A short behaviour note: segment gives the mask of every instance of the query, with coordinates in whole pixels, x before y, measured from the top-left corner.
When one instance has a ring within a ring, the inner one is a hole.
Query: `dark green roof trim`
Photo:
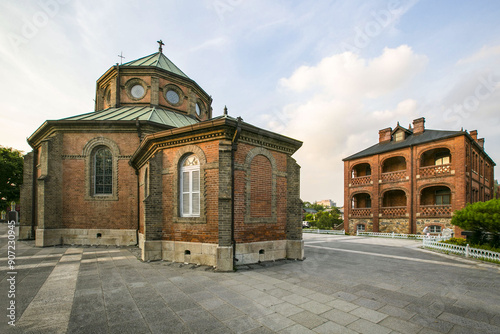
[[[118,108],[110,108],[98,111],[65,118],[62,120],[78,120],[82,121],[86,120],[107,121],[128,121],[130,120],[149,121],[173,127],[182,127],[198,123],[199,121],[193,117],[173,111],[167,109],[147,106],[126,106]]]
[[[183,72],[171,61],[161,52],[158,52],[120,65],[122,67],[138,66],[143,67],[156,67],[167,71],[188,79],[191,79]]]

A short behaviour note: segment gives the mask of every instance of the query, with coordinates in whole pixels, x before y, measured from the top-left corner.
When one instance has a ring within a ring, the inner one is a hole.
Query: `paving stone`
[[[235,318],[230,320],[224,321],[224,324],[229,328],[236,333],[241,333],[245,332],[261,327],[262,325],[261,323],[253,319],[248,316],[241,316],[243,317]]]
[[[359,296],[357,296],[351,293],[340,291],[337,292],[333,294],[334,297],[342,299],[348,301],[353,301],[359,298]]]
[[[432,329],[437,331],[446,333],[452,329],[453,325],[453,324],[449,322],[434,318],[435,317],[429,317],[418,314],[414,315],[409,321],[418,325]]]
[[[211,310],[210,313],[214,316],[221,321],[229,320],[235,318],[243,316],[245,314],[236,308],[227,304],[225,304]]]
[[[360,298],[353,301],[352,300],[353,303],[373,310],[377,310],[385,305],[385,304],[382,303],[375,300],[370,299],[366,298]]]
[[[320,314],[332,309],[332,307],[315,301],[310,301],[308,302],[303,304],[297,305],[308,311],[315,314]]]
[[[303,310],[302,308],[286,302],[283,302],[283,303],[271,306],[270,309],[284,316],[288,317],[295,314],[302,312]]]
[[[491,333],[496,334],[500,333],[500,327],[494,326],[487,323],[482,322],[462,317],[452,314],[445,312],[438,317],[438,319],[450,322],[464,327],[468,327],[480,330],[484,333]]]
[[[421,327],[408,321],[392,317],[388,317],[384,319],[379,323],[379,324],[383,326],[402,333],[409,334],[418,333],[421,329]]]
[[[360,319],[348,325],[347,327],[357,332],[364,334],[389,334],[392,330],[388,328],[371,322],[364,319]]]
[[[326,319],[308,311],[303,311],[297,314],[287,317],[297,323],[302,325],[307,328],[310,329],[317,327],[327,321]]]
[[[279,331],[278,333],[283,334],[315,334],[315,332],[310,330],[302,325],[296,324]]]
[[[310,301],[310,299],[305,297],[294,294],[291,295],[282,297],[281,299],[292,304],[296,305],[303,304]]]
[[[288,318],[276,313],[274,313],[258,319],[257,319],[261,324],[276,332],[281,330],[294,324],[296,323]]]
[[[378,310],[379,312],[398,318],[405,320],[408,320],[414,316],[416,314],[413,312],[411,312],[403,308],[395,307],[391,305],[386,305]]]
[[[387,315],[373,310],[362,307],[359,307],[350,312],[349,313],[374,323],[377,323],[384,319],[388,317]]]
[[[339,310],[334,309],[321,314],[321,316],[336,323],[340,325],[346,326],[351,323],[359,319],[359,317],[353,315]]]
[[[313,329],[316,332],[322,334],[357,334],[357,332],[333,322],[329,321]]]
[[[115,324],[109,327],[109,333],[114,334],[112,333],[121,334],[147,334],[151,333],[149,326],[141,319],[134,319],[133,321],[123,322]]]
[[[329,302],[326,304],[334,308],[345,312],[349,312],[359,307],[358,305],[351,303],[341,299],[336,299],[336,300]]]

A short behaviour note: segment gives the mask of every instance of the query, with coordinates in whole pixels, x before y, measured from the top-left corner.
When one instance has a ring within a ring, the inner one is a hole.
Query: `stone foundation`
[[[120,246],[131,246],[137,244],[137,237],[136,230],[112,229],[36,229],[36,236],[35,245],[39,247],[51,246],[64,244],[69,245],[97,245]]]
[[[358,219],[350,218],[349,221],[349,229],[350,233],[355,235],[357,230],[357,224],[365,224],[365,232],[373,232],[373,223],[372,219],[367,218],[363,219],[362,218]]]
[[[451,218],[419,218],[416,223],[417,225],[417,233],[422,234],[425,227],[425,226],[436,225],[441,226],[443,230],[445,228],[449,228],[455,231],[455,226],[451,224]],[[459,235],[456,236],[460,237]]]
[[[189,263],[216,267],[218,271],[233,271],[233,247],[223,247],[216,244],[173,241],[164,240],[162,241],[145,241],[141,233],[139,236],[139,246],[141,250],[143,261],[163,260],[182,263]],[[304,257],[304,244],[302,240],[278,240],[272,241],[236,244],[236,254],[237,264],[250,264],[267,261],[273,261],[283,259],[297,259],[302,260]]]
[[[384,233],[401,233],[408,234],[410,230],[409,222],[409,218],[384,218],[379,220],[379,232]]]

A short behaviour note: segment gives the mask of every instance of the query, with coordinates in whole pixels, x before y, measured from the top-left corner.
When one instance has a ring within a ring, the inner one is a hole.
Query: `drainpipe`
[[[234,200],[235,196],[235,153],[238,147],[237,143],[241,133],[241,126],[242,118],[238,116],[237,120],[236,129],[234,135],[232,139],[231,160],[231,239],[233,247],[233,268],[234,270],[237,261],[236,256],[236,250],[235,229],[235,219],[234,214],[235,208],[235,204]],[[227,108],[225,108],[225,114],[227,114]]]
[[[35,226],[36,212],[37,208],[35,207],[36,203],[36,198],[37,194],[36,190],[37,170],[36,170],[38,155],[38,151],[35,149],[33,149],[33,153],[32,174],[32,203],[31,234],[30,239],[35,239]]]
[[[137,246],[139,246],[139,240],[140,222],[140,186],[139,184],[140,180],[139,171],[137,168],[135,171],[137,178],[137,225],[136,236]]]
[[[415,234],[416,232],[414,216],[414,199],[415,195],[414,190],[414,178],[413,180],[414,158],[414,146],[410,144],[410,151],[411,155],[410,160],[410,212],[409,216],[410,226],[410,234]]]

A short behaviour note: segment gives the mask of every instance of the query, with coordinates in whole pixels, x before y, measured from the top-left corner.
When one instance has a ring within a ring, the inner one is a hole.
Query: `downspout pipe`
[[[131,166],[134,168],[136,176],[137,176],[137,223],[136,238],[137,244],[139,247],[140,223],[140,176],[139,169],[136,169],[138,168]],[[136,124],[137,134],[139,139],[139,143],[143,142],[142,141],[142,132],[140,127],[140,123],[138,117],[136,119],[135,126]]]
[[[36,203],[37,190],[36,186],[37,176],[37,170],[36,170],[38,155],[38,150],[34,148],[33,152],[32,165],[32,199],[31,228],[31,232],[30,239],[35,239],[35,223],[37,208],[35,207]]]
[[[241,132],[241,123],[243,120],[240,116],[237,119],[236,129],[234,135],[232,139],[231,160],[231,240],[233,248],[233,269],[235,268],[237,259],[236,258],[236,251],[235,228],[235,219],[234,215],[235,211],[235,200],[234,202],[235,196],[235,153],[238,148],[238,140],[240,136]],[[227,112],[227,109],[224,111]]]

